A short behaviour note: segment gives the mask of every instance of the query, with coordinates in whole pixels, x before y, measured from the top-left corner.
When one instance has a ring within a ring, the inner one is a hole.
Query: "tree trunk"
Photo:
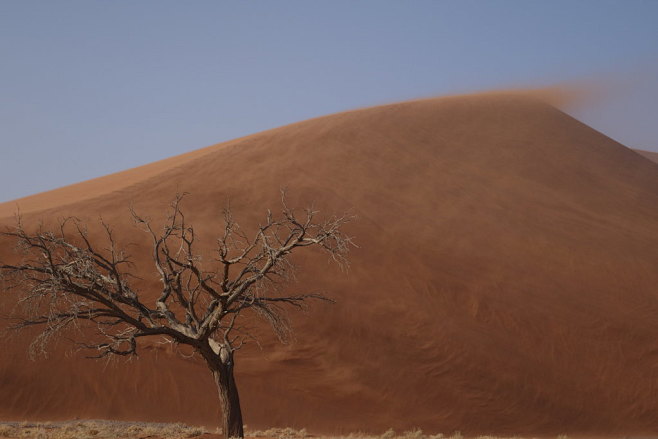
[[[223,435],[225,439],[234,438],[244,438],[243,424],[239,396],[233,372],[234,365],[232,355],[229,358],[214,365],[211,368],[215,382],[217,386],[222,412],[222,425]]]

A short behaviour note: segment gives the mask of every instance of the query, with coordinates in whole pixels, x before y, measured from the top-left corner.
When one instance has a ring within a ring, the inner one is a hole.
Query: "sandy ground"
[[[129,221],[128,206],[159,219],[176,192],[191,192],[185,203],[190,219],[210,244],[226,199],[246,228],[254,226],[267,208],[278,209],[279,187],[289,187],[291,205],[303,206],[312,201],[325,213],[351,211],[360,218],[349,229],[357,244],[348,275],[341,272],[318,253],[297,260],[302,268],[294,291],[323,291],[336,300],[336,305],[319,305],[294,317],[295,341],[283,347],[255,322],[263,350],[253,345],[239,354],[237,370],[246,424],[261,429],[277,424],[332,435],[358,430],[379,434],[389,428],[499,435],[626,435],[658,430],[658,294],[658,165],[549,105],[515,96],[476,95],[409,102],[331,115],[268,131],[132,170],[0,205],[1,222],[11,226],[18,205],[28,225],[72,214],[94,223],[101,214],[123,241],[138,244],[130,249],[142,279],[137,285],[146,296],[157,294],[157,280],[150,263],[147,241]],[[214,425],[218,417],[217,397],[208,372],[197,358],[182,358],[171,348],[154,343],[144,345],[139,359],[108,364],[79,359],[62,342],[47,360],[29,362],[25,347],[28,333],[3,343],[0,359],[0,419],[57,420],[82,417]],[[15,258],[11,243],[0,244],[0,258]],[[12,308],[11,297],[4,297],[4,309]]]

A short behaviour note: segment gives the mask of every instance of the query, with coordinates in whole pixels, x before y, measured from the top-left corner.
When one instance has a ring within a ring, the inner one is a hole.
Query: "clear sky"
[[[571,113],[627,146],[658,151],[658,0],[566,0],[470,1],[372,0],[282,1],[56,0],[0,0],[0,202],[114,172],[254,132],[338,111],[420,97],[511,87],[540,87],[568,81],[615,77],[615,92]]]

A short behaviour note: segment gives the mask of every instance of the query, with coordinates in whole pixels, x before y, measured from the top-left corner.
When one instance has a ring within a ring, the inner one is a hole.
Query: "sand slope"
[[[143,242],[126,216],[129,203],[157,218],[176,191],[188,191],[189,218],[209,236],[228,196],[237,215],[253,223],[265,208],[276,208],[279,188],[289,186],[293,205],[313,201],[326,212],[352,210],[360,219],[349,228],[359,246],[352,255],[352,268],[347,277],[316,254],[299,261],[305,266],[295,290],[322,289],[338,301],[335,306],[319,305],[294,320],[298,339],[290,346],[280,346],[267,336],[262,339],[263,351],[253,348],[242,353],[238,367],[246,422],[250,427],[293,426],[324,432],[420,427],[427,431],[530,434],[640,432],[658,431],[658,215],[658,165],[548,105],[514,96],[482,95],[415,101],[332,115],[272,130],[122,173],[0,205],[0,216],[10,216],[18,203],[28,222],[70,214],[93,219],[101,215],[130,241]],[[92,417],[213,423],[217,412],[217,399],[208,374],[198,361],[173,357],[170,347],[147,347],[139,361],[106,365],[57,354],[47,361],[29,362],[18,338],[0,355],[0,417],[10,419]],[[155,284],[145,247],[133,251],[146,280],[143,289]]]
[[[638,149],[634,150],[639,154],[657,163],[658,163],[658,152],[647,151],[643,150],[636,150]]]

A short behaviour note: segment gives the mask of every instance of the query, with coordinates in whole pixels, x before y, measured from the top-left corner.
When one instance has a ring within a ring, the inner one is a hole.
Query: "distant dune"
[[[649,151],[639,150],[636,149],[635,151],[645,157],[657,163],[658,163],[658,152],[653,152]]]
[[[73,214],[93,221],[101,215],[127,241],[145,245],[132,249],[146,289],[157,287],[144,239],[129,222],[128,205],[157,219],[176,192],[191,192],[185,204],[191,221],[209,238],[216,229],[220,211],[229,197],[237,218],[253,226],[267,208],[278,208],[279,187],[289,187],[291,204],[301,206],[312,201],[325,213],[351,211],[360,218],[349,229],[357,244],[347,276],[315,254],[297,261],[303,266],[295,290],[321,290],[337,300],[335,305],[316,305],[294,318],[296,342],[282,347],[270,336],[262,335],[262,352],[255,345],[241,353],[237,369],[246,422],[250,427],[291,426],[323,433],[361,430],[371,432],[419,427],[427,431],[529,435],[643,433],[658,431],[658,167],[645,152],[638,154],[547,104],[515,95],[487,94],[414,101],[331,115],[260,133],[145,166],[0,205],[0,222],[11,225],[18,205],[27,224]],[[22,337],[3,343],[0,362],[0,419],[54,420],[78,417],[213,424],[218,417],[217,397],[209,375],[200,361],[175,357],[170,346],[149,344],[138,361],[104,364],[56,352],[47,361],[28,361]],[[11,257],[11,247],[3,242],[0,257]]]

